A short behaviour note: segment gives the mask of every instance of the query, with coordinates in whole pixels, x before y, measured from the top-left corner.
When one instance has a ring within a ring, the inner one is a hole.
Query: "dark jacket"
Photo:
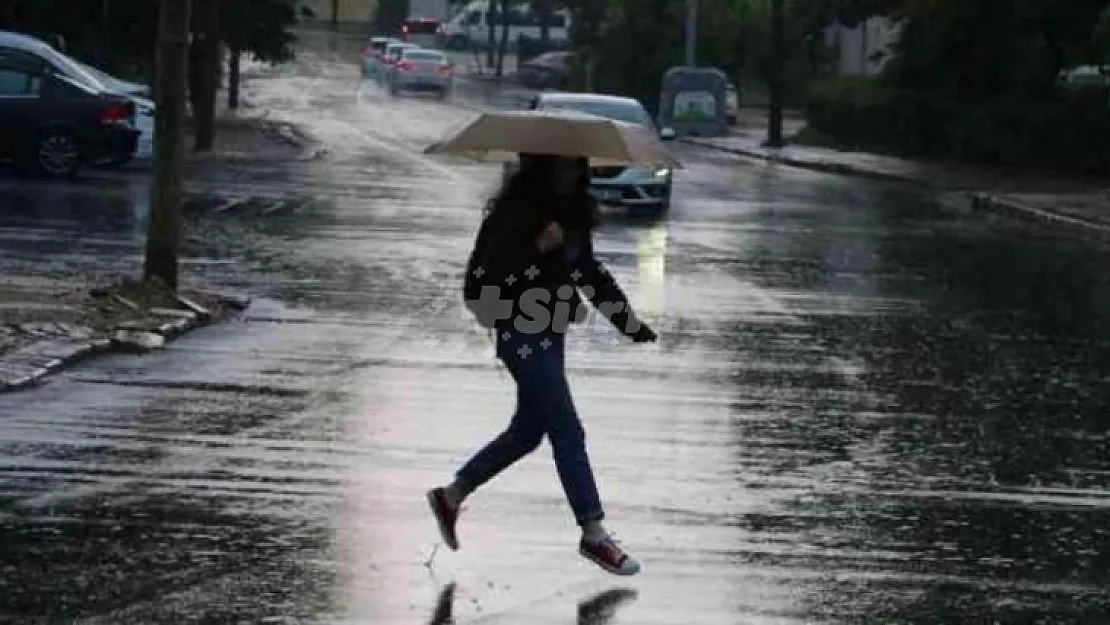
[[[470,271],[481,275],[482,286],[497,286],[501,303],[494,326],[502,330],[516,330],[533,333],[550,329],[560,333],[565,332],[568,323],[584,321],[587,313],[580,292],[622,333],[631,337],[641,328],[641,322],[632,310],[626,296],[601,262],[595,257],[592,242],[593,218],[569,218],[556,212],[523,206],[504,205],[493,208],[483,225],[486,239],[471,260]],[[564,229],[564,244],[547,253],[541,253],[535,242],[540,232],[554,220]]]

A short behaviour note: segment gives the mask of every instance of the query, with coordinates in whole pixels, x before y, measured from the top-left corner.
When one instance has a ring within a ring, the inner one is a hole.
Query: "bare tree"
[[[509,16],[511,0],[500,0],[501,37],[498,44],[495,75],[499,77],[503,76],[504,70],[504,61],[507,51],[509,36],[510,21]]]
[[[768,134],[764,146],[776,148],[784,145],[783,131],[784,79],[786,50],[785,45],[785,13],[784,0],[772,0],[772,52],[770,78],[770,97],[768,123]]]
[[[220,10],[220,0],[194,0],[195,4],[194,9],[197,28],[197,50],[196,61],[199,66],[192,69],[196,77],[195,86],[199,91],[193,98],[195,105],[195,142],[194,149],[198,152],[210,151],[214,147],[216,98],[218,89],[221,65]]]

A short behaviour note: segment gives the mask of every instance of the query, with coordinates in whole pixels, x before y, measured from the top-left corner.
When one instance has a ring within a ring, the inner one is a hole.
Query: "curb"
[[[1110,240],[1110,226],[1053,212],[1025,204],[1012,198],[1007,198],[987,193],[972,193],[971,198],[971,205],[973,209],[1015,218],[1028,222],[1065,230],[1088,239],[1106,242]]]
[[[869,179],[888,182],[898,182],[920,184],[929,184],[916,177],[905,175],[879,171],[828,161],[815,161],[784,156],[780,153],[771,153],[761,150],[722,146],[709,141],[686,137],[681,137],[679,141],[696,146],[798,168],[821,172]]]
[[[153,330],[139,328],[149,326],[135,322],[121,322],[111,333],[111,338],[94,338],[88,330],[88,337],[44,338],[7,354],[0,359],[0,394],[22,390],[39,385],[50,375],[85,360],[110,353],[143,353],[151,350],[138,345],[129,337],[130,333],[157,336],[161,345],[195,329],[209,325],[233,311],[238,312],[246,309],[250,303],[249,297],[211,293],[202,293],[209,298],[219,298],[223,310],[210,310],[183,296],[177,297],[182,309],[152,308],[145,311],[149,316],[166,320]]]

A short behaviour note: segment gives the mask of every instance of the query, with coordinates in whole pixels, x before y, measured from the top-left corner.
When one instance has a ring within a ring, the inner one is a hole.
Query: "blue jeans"
[[[517,408],[507,429],[470,459],[457,473],[458,483],[469,492],[477,489],[508,467],[537,448],[546,434],[550,442],[558,474],[571,508],[579,525],[602,520],[604,515],[585,443],[585,433],[574,406],[564,369],[565,339],[564,334],[553,332],[531,335],[508,329],[497,329],[497,355],[506,365],[517,385]]]

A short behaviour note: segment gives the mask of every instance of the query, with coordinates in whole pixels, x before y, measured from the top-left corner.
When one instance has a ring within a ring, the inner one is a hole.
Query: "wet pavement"
[[[506,423],[512,400],[510,381],[460,307],[460,273],[496,169],[422,157],[417,149],[468,115],[460,106],[417,100],[394,101],[358,81],[356,67],[308,53],[286,77],[252,82],[252,97],[284,118],[305,124],[329,147],[327,158],[278,168],[272,163],[201,169],[192,175],[194,193],[254,198],[237,210],[200,219],[187,267],[191,278],[249,289],[257,299],[243,322],[206,328],[152,356],[97,359],[33,391],[0,396],[0,622],[157,623],[644,623],[1104,623],[1110,621],[1110,468],[1105,400],[1110,346],[1100,330],[1110,302],[1103,251],[1027,226],[975,213],[945,194],[770,165],[686,146],[671,214],[662,220],[633,219],[613,211],[598,234],[598,249],[643,315],[662,330],[658,346],[631,346],[597,323],[569,340],[569,371],[613,529],[646,566],[643,575],[626,581],[609,577],[576,555],[576,533],[545,447],[473,497],[460,525],[462,552],[441,551],[422,496]],[[117,221],[31,193],[22,228],[41,215],[42,251],[76,266],[127,270],[136,251],[122,198]],[[127,183],[101,182],[106,197],[126,197]]]

